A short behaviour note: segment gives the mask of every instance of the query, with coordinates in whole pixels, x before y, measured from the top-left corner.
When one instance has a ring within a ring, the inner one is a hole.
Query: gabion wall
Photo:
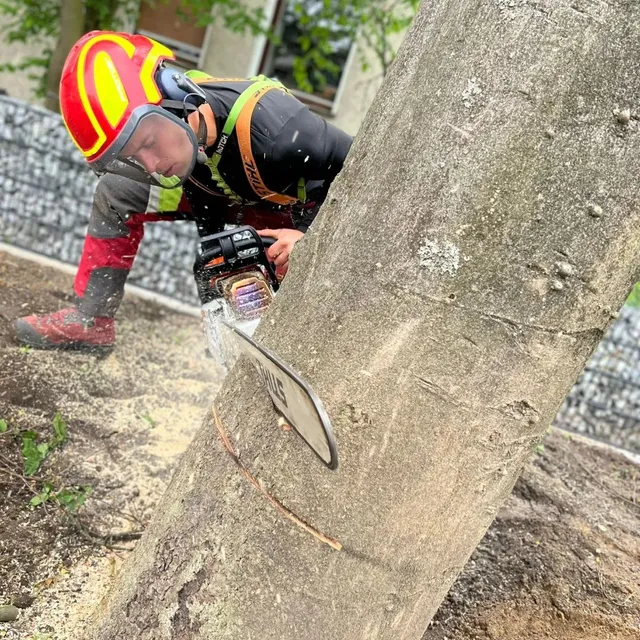
[[[74,265],[78,261],[89,216],[96,179],[71,141],[59,115],[0,95],[0,232],[4,241]],[[598,438],[640,453],[640,310],[625,307],[567,398],[556,419],[558,426]],[[195,253],[197,234],[193,224],[178,222],[146,224],[145,238],[129,281],[151,290],[185,302],[198,304],[191,270]]]
[[[565,401],[555,420],[557,426],[593,437],[640,454],[640,308],[625,306],[598,347]]]
[[[97,179],[88,167],[68,134],[59,115],[0,95],[0,238],[5,242],[72,264],[78,263],[90,213],[93,193]],[[192,222],[156,223],[146,225],[145,236],[129,282],[188,303],[197,304],[197,294],[192,275],[192,268],[197,242],[197,233]]]

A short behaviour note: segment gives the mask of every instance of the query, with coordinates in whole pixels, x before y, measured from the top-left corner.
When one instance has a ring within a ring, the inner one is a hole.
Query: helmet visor
[[[171,114],[159,108],[150,107],[150,110],[136,117],[135,113],[118,138],[105,154],[91,164],[95,170],[101,173],[106,172],[167,188],[176,188],[183,184],[192,172],[197,156],[197,142],[194,133],[188,125]]]

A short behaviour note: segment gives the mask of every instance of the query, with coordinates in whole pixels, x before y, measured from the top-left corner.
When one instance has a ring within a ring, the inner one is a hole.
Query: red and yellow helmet
[[[94,31],[83,36],[71,49],[62,72],[60,87],[60,105],[63,118],[70,135],[93,169],[99,173],[110,172],[118,173],[141,180],[140,172],[151,182],[167,187],[179,186],[193,169],[198,146],[194,133],[188,124],[162,106],[164,97],[156,80],[156,73],[165,60],[174,60],[175,56],[170,49],[146,36],[104,31]],[[142,160],[135,153],[140,147],[135,138],[144,120],[146,130],[174,128],[169,132],[180,136],[177,146],[182,146],[183,137],[193,149],[190,167],[172,157],[170,151],[157,150],[156,159]],[[171,177],[159,171],[176,171]]]

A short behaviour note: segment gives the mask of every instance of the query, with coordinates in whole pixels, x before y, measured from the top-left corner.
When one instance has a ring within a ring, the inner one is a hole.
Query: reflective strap
[[[276,88],[275,82],[268,80],[264,80],[252,83],[236,100],[225,122],[221,136],[217,147],[212,157],[215,168],[219,163],[227,141],[234,129],[241,113],[244,107],[252,97],[256,91],[266,91]]]
[[[253,191],[262,199],[281,205],[290,205],[298,201],[305,202],[306,198],[306,184],[303,178],[298,179],[297,198],[276,193],[267,188],[260,175],[252,153],[251,142],[251,118],[256,105],[260,98],[270,90],[277,89],[288,92],[285,86],[281,83],[259,75],[255,80],[236,100],[226,120],[216,148],[212,156],[206,162],[218,187],[232,200],[242,202],[242,198],[236,194],[225,182],[218,169],[228,139],[232,132],[236,129],[241,156],[246,177]]]
[[[298,198],[275,193],[265,185],[259,173],[251,148],[251,120],[254,109],[261,97],[270,91],[275,89],[287,91],[282,84],[268,80],[255,83],[244,92],[234,106],[233,112],[240,101],[242,101],[237,117],[236,132],[241,156],[246,177],[252,189],[261,199],[280,205],[289,205],[297,202]]]
[[[302,203],[305,203],[307,198],[306,193],[306,183],[304,179],[305,178],[300,178],[298,184],[297,192],[298,196],[298,200]]]
[[[215,181],[219,189],[230,199],[237,202],[243,202],[242,198],[233,192],[224,180],[212,158],[207,158],[205,163],[209,168],[211,172],[213,180]]]
[[[172,189],[159,189],[158,212],[170,211],[177,211],[183,194],[183,187]]]

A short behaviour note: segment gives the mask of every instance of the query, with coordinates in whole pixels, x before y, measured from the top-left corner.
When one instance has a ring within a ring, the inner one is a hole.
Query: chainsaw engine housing
[[[261,317],[269,306],[278,287],[278,281],[274,270],[266,255],[265,247],[272,244],[275,240],[260,237],[252,227],[243,226],[202,237],[199,251],[194,264],[194,275],[201,303],[205,331],[209,352],[224,366],[229,366],[234,358],[229,353],[228,345],[224,344],[224,329],[220,324],[221,319],[236,325],[251,336]]]

